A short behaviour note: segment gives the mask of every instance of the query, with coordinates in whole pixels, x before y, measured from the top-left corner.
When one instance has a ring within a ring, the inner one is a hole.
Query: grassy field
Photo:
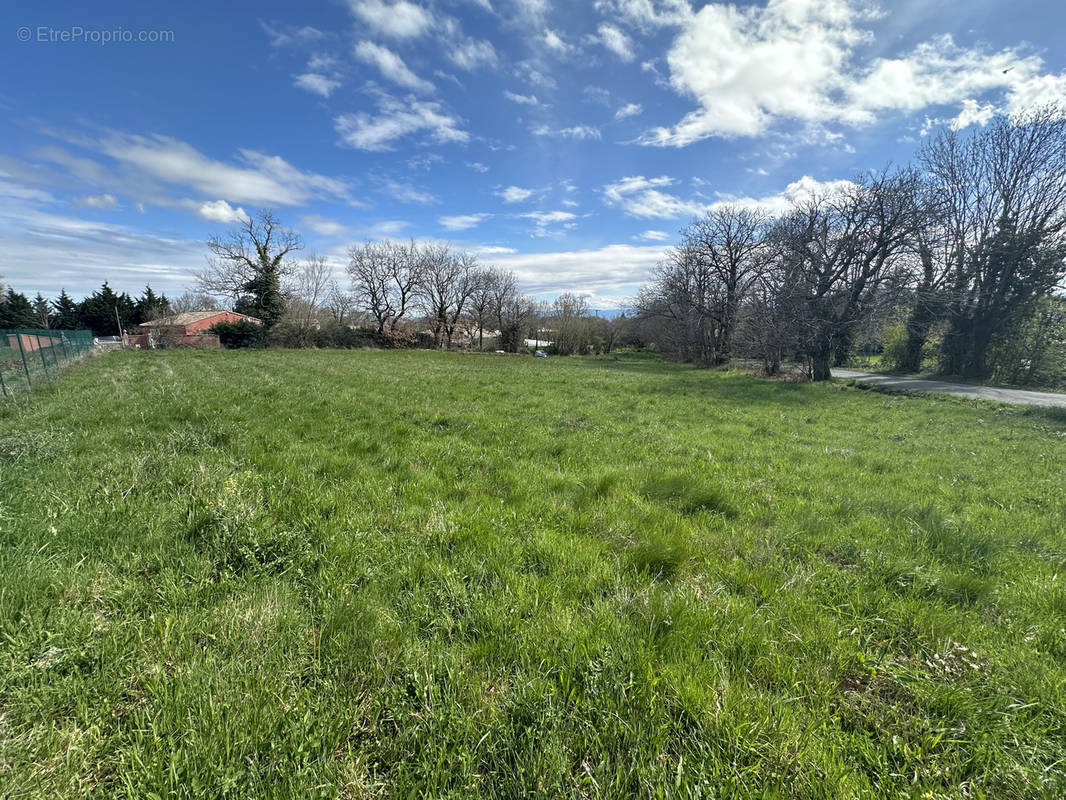
[[[840,386],[764,382],[633,358],[569,360],[402,352],[121,352],[96,358],[0,408],[0,797],[541,797],[1061,798],[1066,789],[1066,415],[932,398],[891,397]]]

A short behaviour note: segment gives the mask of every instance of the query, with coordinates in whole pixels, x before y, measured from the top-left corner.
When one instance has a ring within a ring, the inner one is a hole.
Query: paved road
[[[944,381],[878,374],[844,369],[832,369],[833,377],[857,381],[875,387],[907,392],[935,392],[990,400],[1003,403],[1066,408],[1066,394],[1053,393],[962,384]]]

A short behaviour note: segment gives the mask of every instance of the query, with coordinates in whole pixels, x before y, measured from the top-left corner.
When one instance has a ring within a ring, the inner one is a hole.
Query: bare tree
[[[473,289],[468,303],[469,307],[472,327],[476,330],[478,339],[478,350],[483,349],[484,341],[484,333],[486,325],[496,318],[493,313],[494,306],[495,290],[499,274],[498,270],[492,267],[478,270],[473,283]]]
[[[244,218],[224,234],[211,236],[207,243],[212,256],[207,269],[196,275],[199,289],[206,293],[230,297],[243,313],[249,313],[262,319],[269,326],[280,319],[284,311],[284,299],[282,293],[282,280],[291,273],[291,265],[287,259],[291,253],[302,248],[302,241],[296,232],[283,226],[271,210],[263,208],[253,216]]]
[[[730,359],[740,305],[760,276],[767,262],[766,234],[769,216],[761,210],[734,205],[726,205],[714,209],[693,221],[682,233],[682,246],[687,248],[698,269],[706,273],[705,285],[709,288],[707,311],[713,320],[714,332],[714,361],[721,364]]]
[[[425,265],[423,252],[413,240],[405,243],[388,240],[381,242],[369,242],[350,248],[348,271],[352,284],[356,304],[374,317],[380,334],[385,331],[386,326],[395,331],[401,320],[412,308],[417,300]]]
[[[187,291],[170,302],[169,313],[176,314],[190,311],[217,310],[223,309],[214,295],[194,291]]]
[[[989,373],[988,353],[993,343],[1023,322],[1041,297],[1047,295],[1063,279],[1066,250],[1066,109],[1050,106],[1012,118],[1001,115],[981,130],[965,134],[945,130],[921,151],[919,161],[930,175],[947,236],[939,269],[945,276],[943,289],[934,288],[942,298],[949,326],[943,344],[941,369],[946,373],[984,379]]]
[[[904,372],[919,372],[921,367],[924,349],[933,328],[943,317],[947,306],[947,287],[955,260],[954,247],[946,194],[936,191],[934,184],[927,177],[916,183],[915,206],[915,222],[910,248],[910,257],[912,261],[910,291],[913,296],[905,324],[905,341],[901,351],[896,354],[895,369]]]
[[[556,298],[552,305],[550,318],[551,338],[554,350],[561,355],[568,355],[586,352],[590,344],[591,326],[589,306],[587,298],[570,293],[563,293]]]
[[[306,329],[313,327],[319,310],[326,299],[332,280],[332,268],[325,258],[316,253],[312,253],[296,269],[291,289],[292,294],[300,301],[300,313],[297,322],[301,328]]]
[[[389,243],[379,243],[367,242],[362,245],[350,247],[348,271],[353,289],[352,297],[358,307],[370,314],[376,322],[378,333],[383,333],[387,325],[395,313],[391,288]]]
[[[499,347],[508,352],[516,352],[524,346],[524,341],[532,326],[536,325],[540,310],[540,304],[532,298],[521,294],[518,290],[517,279],[513,272],[493,270],[487,282],[489,287],[487,300],[492,318],[499,331]]]
[[[717,359],[717,335],[715,309],[720,307],[724,301],[722,287],[712,276],[694,248],[683,244],[668,251],[667,256],[656,268],[650,284],[642,289],[637,298],[637,309],[644,320],[662,320],[660,346],[683,360],[703,365],[714,364]]]
[[[424,312],[433,322],[434,347],[451,346],[457,325],[477,288],[480,275],[475,257],[464,251],[455,252],[446,244],[428,246],[422,249],[422,266],[419,290]]]
[[[331,278],[328,283],[324,302],[324,306],[334,321],[341,325],[349,325],[355,306],[355,300],[351,293],[343,291],[337,282]]]
[[[814,380],[829,380],[834,356],[839,362],[847,352],[858,325],[869,315],[875,302],[884,299],[883,290],[892,284],[904,284],[899,256],[905,251],[915,224],[913,200],[914,173],[907,171],[862,178],[848,187],[805,200],[777,224],[774,235],[782,276],[782,290],[790,295],[789,307],[797,309],[801,342]]]

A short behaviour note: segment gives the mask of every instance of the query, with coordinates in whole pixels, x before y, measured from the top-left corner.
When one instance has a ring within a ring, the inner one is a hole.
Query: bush
[[[363,348],[399,349],[414,347],[416,343],[415,336],[402,331],[393,332],[387,331],[380,333],[374,328],[364,327],[353,328],[334,322],[322,326],[314,335],[314,346],[324,348],[352,349]]]
[[[223,348],[246,348],[259,346],[263,341],[265,332],[261,325],[245,321],[241,321],[236,323],[226,322],[217,323],[210,328],[208,332],[218,336]]]

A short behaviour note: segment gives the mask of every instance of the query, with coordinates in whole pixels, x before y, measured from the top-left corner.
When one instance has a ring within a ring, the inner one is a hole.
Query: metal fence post
[[[49,349],[53,356],[53,362],[56,368],[57,375],[61,367],[56,350],[55,338],[50,332],[47,336],[49,343]]]
[[[15,337],[18,343],[24,371],[28,386],[28,388],[32,389],[32,383],[24,348],[21,339],[21,334],[17,333],[16,332]]]
[[[0,368],[0,396],[7,397],[6,386],[3,377],[3,372]]]
[[[46,378],[49,377],[49,372],[47,362],[44,355],[39,334],[34,334],[37,342],[37,348],[45,375]]]

